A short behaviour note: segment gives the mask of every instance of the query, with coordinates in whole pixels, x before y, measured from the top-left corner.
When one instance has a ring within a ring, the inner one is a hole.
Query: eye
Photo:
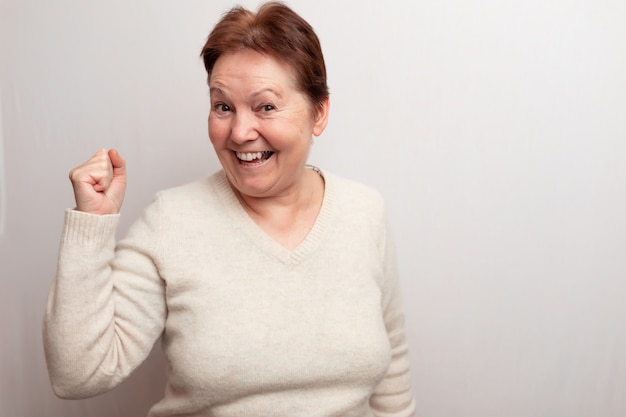
[[[219,102],[221,103],[216,103],[213,107],[213,109],[219,113],[221,113],[230,112],[231,110],[230,106],[226,105],[228,104],[223,103]]]
[[[265,112],[269,112],[275,110],[275,108],[273,105],[269,104],[265,104],[260,106],[260,111]]]

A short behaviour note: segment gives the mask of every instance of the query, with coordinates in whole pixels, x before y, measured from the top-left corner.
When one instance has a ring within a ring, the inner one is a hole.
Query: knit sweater
[[[245,416],[326,417],[414,416],[416,406],[412,395],[395,256],[381,196],[363,185],[326,173],[324,201],[314,225],[301,245],[290,251],[273,240],[245,213],[222,170],[205,179],[161,192],[116,246],[115,233],[119,215],[98,216],[71,210],[66,211],[56,279],[51,287],[44,325],[44,343],[52,386],[59,397],[82,398],[100,394],[120,384],[147,356],[160,336],[167,363],[167,382],[164,398],[150,409],[149,417],[182,416],[241,417]]]

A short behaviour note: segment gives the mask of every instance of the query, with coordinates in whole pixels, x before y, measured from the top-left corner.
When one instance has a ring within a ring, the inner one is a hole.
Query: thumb
[[[113,176],[125,176],[126,172],[126,163],[117,150],[113,149],[108,150],[108,155],[112,165],[113,171]]]

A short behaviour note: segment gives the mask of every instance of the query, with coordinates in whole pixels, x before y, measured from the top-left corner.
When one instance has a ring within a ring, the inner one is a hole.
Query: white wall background
[[[5,182],[6,180],[6,175],[4,171],[4,166],[5,162],[4,151],[3,125],[2,114],[2,101],[1,103],[2,95],[0,91],[0,239],[4,232],[6,212],[6,186]]]
[[[292,0],[288,3],[312,23],[323,42],[332,96],[331,122],[325,134],[316,141],[311,161],[325,169],[368,183],[384,193],[398,241],[415,388],[422,417],[622,417],[626,415],[626,22],[626,3],[621,0],[444,0],[378,1]],[[230,1],[110,0],[104,3],[75,0],[0,0],[0,77],[5,163],[2,180],[6,185],[6,226],[0,242],[0,416],[107,417],[144,416],[163,389],[162,359],[158,350],[127,383],[107,395],[84,401],[60,401],[50,392],[40,333],[47,291],[55,271],[56,252],[64,209],[73,203],[67,172],[102,147],[117,147],[128,160],[130,183],[124,211],[124,231],[157,190],[211,173],[219,167],[206,136],[207,94],[199,50],[218,16],[234,4]],[[258,1],[241,2],[255,9]]]

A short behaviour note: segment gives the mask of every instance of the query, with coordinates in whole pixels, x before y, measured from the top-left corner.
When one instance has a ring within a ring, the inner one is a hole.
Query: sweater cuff
[[[120,218],[120,214],[102,215],[92,214],[70,209],[67,209],[65,213],[64,230],[63,228],[62,241],[64,244],[77,245],[84,247],[101,248],[109,245],[111,241],[114,241],[116,229]]]

